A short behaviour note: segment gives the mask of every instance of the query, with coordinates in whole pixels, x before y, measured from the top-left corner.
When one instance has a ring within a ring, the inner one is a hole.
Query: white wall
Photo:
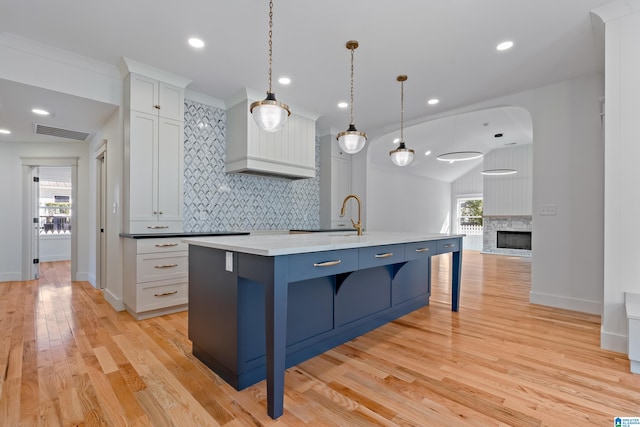
[[[482,175],[484,184],[484,216],[526,216],[532,214],[532,186],[533,182],[532,169],[533,148],[532,144],[524,144],[492,150],[484,156],[482,169],[511,168],[518,170],[517,174],[496,176]]]
[[[637,163],[640,158],[640,54],[640,2],[618,1],[604,6],[597,11],[605,23],[606,76],[605,185],[605,196],[604,213],[605,217],[604,266],[604,305],[601,332],[601,345],[605,348],[622,352],[627,350],[627,327],[624,303],[624,292],[640,293],[640,248],[637,244],[640,232],[635,226],[640,210],[640,200],[638,186],[640,182],[640,168]]]
[[[367,171],[366,195],[364,199],[366,200],[367,221],[364,225],[366,230],[389,231],[410,231],[436,233],[449,231],[450,221],[451,184],[413,175],[391,172],[381,169],[372,169]]]
[[[67,234],[58,235],[54,234],[52,235],[41,235],[39,243],[39,256],[40,262],[59,261],[71,260],[71,236]]]

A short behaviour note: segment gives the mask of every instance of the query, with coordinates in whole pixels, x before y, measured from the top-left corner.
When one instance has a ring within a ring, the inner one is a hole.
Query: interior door
[[[32,215],[32,243],[31,260],[32,258],[30,279],[39,279],[39,263],[40,241],[40,229],[41,225],[40,210],[40,194],[39,171],[39,167],[34,167],[32,171],[31,205],[30,211]]]

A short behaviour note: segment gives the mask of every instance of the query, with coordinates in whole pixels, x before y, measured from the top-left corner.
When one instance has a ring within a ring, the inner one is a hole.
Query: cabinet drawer
[[[142,283],[137,285],[137,303],[136,311],[141,312],[179,305],[188,303],[188,283],[185,281],[177,281],[174,283],[162,282]]]
[[[436,241],[424,241],[422,242],[414,242],[405,244],[405,260],[407,261],[429,257],[437,253],[437,246]]]
[[[152,253],[157,253],[181,251],[188,251],[188,246],[186,243],[182,243],[181,238],[161,238],[157,239],[138,239],[137,246],[137,254]]]
[[[137,281],[138,283],[169,279],[186,278],[188,275],[188,252],[181,252],[178,256],[176,253],[158,254],[145,254],[137,255]]]
[[[440,254],[452,252],[456,252],[460,250],[460,239],[454,238],[455,239],[437,240],[437,253]]]
[[[361,269],[397,263],[404,261],[404,244],[396,244],[394,245],[388,245],[371,247],[359,248],[359,268]]]
[[[318,277],[328,276],[358,270],[358,249],[345,249],[340,250],[290,255],[288,260],[289,268],[289,282],[293,282]]]

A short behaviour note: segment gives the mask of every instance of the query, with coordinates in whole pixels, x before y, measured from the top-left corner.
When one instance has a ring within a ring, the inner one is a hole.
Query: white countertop
[[[405,243],[463,237],[463,234],[448,234],[401,232],[385,232],[367,231],[361,236],[357,236],[355,232],[339,232],[295,234],[255,235],[207,237],[182,239],[182,241],[188,244],[214,248],[230,251],[266,256],[274,256],[334,250]]]

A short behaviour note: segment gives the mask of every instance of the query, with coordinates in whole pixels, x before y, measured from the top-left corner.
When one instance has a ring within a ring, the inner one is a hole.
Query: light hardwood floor
[[[67,263],[43,263],[40,281],[0,282],[0,426],[71,425],[193,426],[210,425],[241,426],[370,426],[612,426],[614,416],[640,416],[640,376],[630,374],[627,355],[599,349],[600,317],[529,304],[530,266],[528,259],[464,252],[460,313],[451,313],[448,289],[450,258],[434,257],[432,304],[286,371],[285,414],[275,422],[266,415],[264,381],[238,393],[191,355],[186,312],[137,322],[128,313],[114,311],[101,294],[85,282],[70,282]]]

